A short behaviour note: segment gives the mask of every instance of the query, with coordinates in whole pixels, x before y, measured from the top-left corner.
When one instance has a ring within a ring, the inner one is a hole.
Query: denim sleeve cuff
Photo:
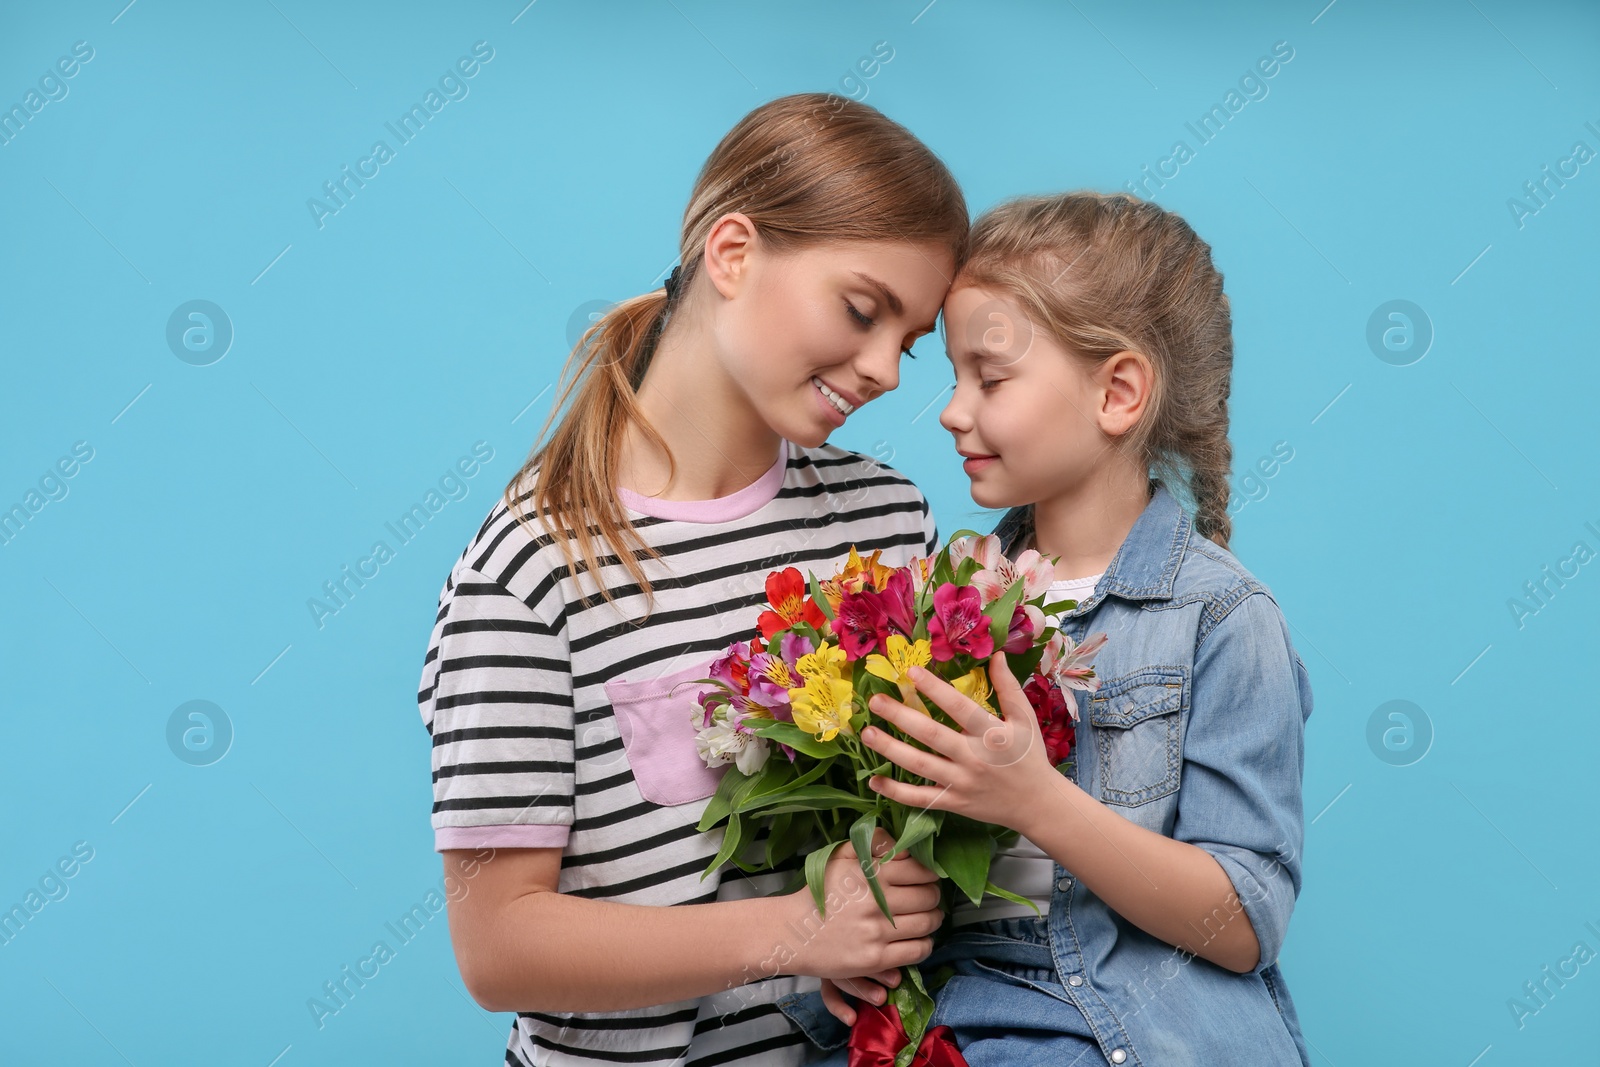
[[[850,1034],[850,1028],[830,1012],[823,1002],[820,989],[805,992],[788,994],[776,1001],[778,1008],[799,1027],[809,1040],[823,1050],[834,1050],[846,1044]]]
[[[1276,859],[1244,848],[1196,843],[1215,858],[1229,878],[1257,939],[1259,952],[1257,963],[1248,973],[1258,974],[1275,963],[1279,955],[1295,900],[1294,885],[1288,873]]]

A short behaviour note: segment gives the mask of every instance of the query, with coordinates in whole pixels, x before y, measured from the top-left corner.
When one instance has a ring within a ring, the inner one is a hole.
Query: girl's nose
[[[939,422],[945,429],[953,434],[969,431],[971,427],[971,421],[962,405],[958,401],[959,392],[952,395],[950,400],[941,412],[939,418]]]

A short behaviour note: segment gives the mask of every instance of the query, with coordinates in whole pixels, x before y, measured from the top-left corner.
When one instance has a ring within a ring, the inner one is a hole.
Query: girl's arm
[[[1134,824],[1053,770],[1017,829],[1132,924],[1187,953],[1243,974],[1255,968],[1259,958],[1258,940],[1231,881],[1219,862],[1203,849]]]
[[[839,977],[891,969],[925,959],[943,919],[937,877],[904,852],[881,867],[877,875],[898,925],[890,926],[873,899],[850,843],[845,843],[830,858],[825,877],[826,921],[818,914],[808,888],[786,895],[667,907],[601,901],[557,892],[561,848],[501,848],[488,851],[444,850],[445,871],[457,888],[448,898],[450,931],[460,973],[475,1001],[490,1011],[605,1012],[653,1006],[713,994],[781,973]],[[888,850],[893,840],[880,828],[874,848],[877,855]]]

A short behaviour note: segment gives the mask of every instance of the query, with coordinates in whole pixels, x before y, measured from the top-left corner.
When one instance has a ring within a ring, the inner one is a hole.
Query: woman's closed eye
[[[846,299],[846,307],[854,319],[864,328],[870,328],[876,324],[875,320],[863,314],[852,304]],[[916,359],[915,354],[908,348],[902,348],[901,353]]]

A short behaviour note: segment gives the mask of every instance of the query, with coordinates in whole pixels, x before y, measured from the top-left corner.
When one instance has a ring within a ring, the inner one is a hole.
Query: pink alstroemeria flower
[[[1054,565],[1035,549],[1024,550],[1014,562],[1003,553],[998,536],[991,534],[980,537],[965,537],[953,543],[950,557],[952,566],[958,568],[964,559],[971,558],[979,562],[980,570],[974,574],[971,583],[982,594],[982,606],[986,607],[998,599],[1019,580],[1025,584],[1021,600],[1030,601],[1046,593],[1054,577]]]
[[[1058,631],[1047,643],[1037,670],[1063,689],[1074,689],[1092,693],[1098,688],[1100,681],[1091,662],[1107,641],[1108,635],[1104,633],[1094,634],[1081,644],[1075,643],[1072,638]],[[1076,703],[1070,700],[1067,706],[1077,720]]]
[[[981,594],[975,587],[945,583],[935,591],[933,600],[934,614],[929,620],[929,636],[933,659],[937,662],[946,662],[963,653],[979,659],[986,659],[995,651],[990,629],[990,620],[982,612]]]

